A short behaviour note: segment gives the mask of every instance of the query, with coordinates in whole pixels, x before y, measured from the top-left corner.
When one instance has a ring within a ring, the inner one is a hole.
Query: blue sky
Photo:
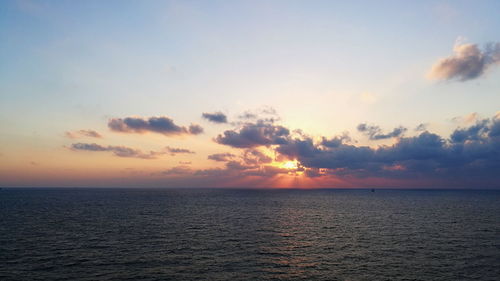
[[[52,169],[61,169],[61,162],[92,162],[62,148],[71,144],[64,137],[64,132],[82,129],[107,131],[107,119],[131,116],[169,116],[179,124],[202,123],[201,113],[221,111],[233,120],[245,111],[271,107],[277,111],[281,124],[291,129],[299,129],[316,137],[337,135],[347,131],[361,144],[373,147],[395,143],[395,139],[372,143],[355,129],[359,123],[375,124],[388,131],[397,126],[412,128],[422,123],[428,124],[429,130],[446,137],[458,126],[454,118],[475,113],[482,118],[491,118],[500,108],[500,71],[493,66],[477,79],[437,81],[425,78],[438,59],[450,56],[457,42],[483,45],[489,42],[498,42],[500,37],[500,3],[496,1],[45,1],[1,1],[0,6],[0,139],[4,148],[0,151],[8,160],[1,166],[3,172],[23,169],[32,162],[43,163],[49,155],[67,155],[46,164]],[[158,142],[198,148],[199,168],[207,167],[206,154],[218,152],[218,145],[211,140],[225,129],[213,124],[205,124],[205,134],[197,139],[128,138],[110,133],[106,141],[153,150]],[[145,166],[141,163],[128,163],[119,169]],[[149,168],[175,166],[174,162],[153,165]],[[82,170],[77,164],[73,169]]]

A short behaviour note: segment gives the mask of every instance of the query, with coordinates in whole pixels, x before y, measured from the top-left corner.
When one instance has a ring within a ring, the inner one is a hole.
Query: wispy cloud
[[[71,149],[76,150],[86,151],[103,152],[112,152],[115,156],[122,157],[130,158],[149,159],[155,159],[159,156],[165,154],[165,152],[161,152],[150,151],[149,153],[145,153],[140,150],[124,146],[105,146],[94,143],[75,143],[71,145]]]
[[[188,149],[182,148],[175,148],[167,146],[166,148],[165,148],[168,153],[173,156],[177,154],[195,154],[195,152]]]
[[[236,157],[236,155],[229,153],[215,153],[217,154],[212,154],[208,156],[208,159],[220,162],[224,162],[229,161],[235,157]]]
[[[96,131],[92,130],[78,130],[76,131],[67,131],[66,130],[65,135],[67,138],[74,139],[83,137],[102,138],[102,137],[103,136]]]
[[[383,133],[380,127],[375,125],[367,125],[366,123],[362,123],[357,126],[357,130],[362,133],[368,136],[370,140],[380,140],[387,139],[395,137],[399,137],[403,135],[407,130],[407,129],[401,126],[393,129],[391,132],[387,133]]]

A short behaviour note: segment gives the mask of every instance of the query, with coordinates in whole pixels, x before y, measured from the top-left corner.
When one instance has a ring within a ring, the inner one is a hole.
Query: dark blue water
[[[66,189],[3,189],[0,194],[0,280],[324,280],[500,280],[500,191],[412,191],[378,190],[373,193],[368,190],[216,190]]]

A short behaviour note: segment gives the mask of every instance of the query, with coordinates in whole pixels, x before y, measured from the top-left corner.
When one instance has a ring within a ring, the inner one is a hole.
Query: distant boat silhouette
[[[375,192],[375,189],[371,189],[371,192]]]

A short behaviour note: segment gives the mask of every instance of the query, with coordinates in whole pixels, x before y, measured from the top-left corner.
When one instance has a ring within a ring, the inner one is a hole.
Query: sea
[[[407,190],[361,189],[351,190],[327,189],[305,190],[283,189],[164,189],[32,188],[28,189],[4,188],[0,192],[0,280],[302,280],[500,280],[500,191],[456,190]]]

